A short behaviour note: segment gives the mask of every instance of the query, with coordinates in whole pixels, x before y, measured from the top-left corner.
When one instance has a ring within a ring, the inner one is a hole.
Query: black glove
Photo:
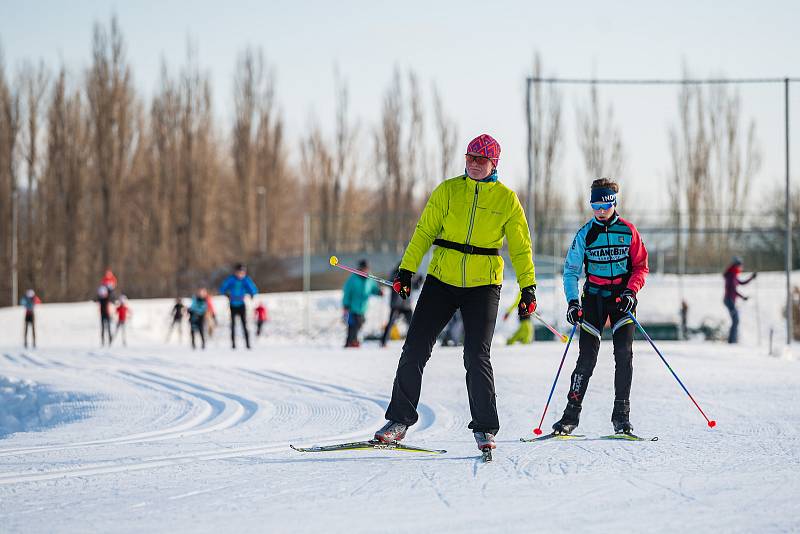
[[[411,283],[414,273],[404,269],[399,269],[393,282],[393,289],[403,300],[407,299],[411,293]]]
[[[531,285],[521,289],[521,298],[519,303],[518,312],[519,317],[523,318],[528,317],[536,310],[537,305],[535,293],[536,285]]]
[[[583,313],[581,305],[577,299],[572,299],[574,300],[569,301],[569,305],[566,316],[567,320],[570,324],[574,325],[579,322],[582,322]]]
[[[637,300],[636,295],[633,291],[629,289],[625,289],[616,300],[618,306],[618,310],[623,313],[627,313],[632,311],[637,304]]]

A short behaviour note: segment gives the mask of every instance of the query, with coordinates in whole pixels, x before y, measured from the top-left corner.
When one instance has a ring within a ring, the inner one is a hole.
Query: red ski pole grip
[[[401,287],[401,283],[399,280],[395,280],[393,283],[392,287],[395,292],[399,294],[400,294],[402,286]]]

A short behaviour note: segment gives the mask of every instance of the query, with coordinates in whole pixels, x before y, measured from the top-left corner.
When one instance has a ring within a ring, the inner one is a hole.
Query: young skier
[[[235,265],[233,274],[229,275],[223,282],[220,288],[220,293],[228,297],[229,301],[231,320],[231,336],[232,348],[236,349],[235,334],[235,318],[239,317],[242,327],[246,343],[246,348],[251,349],[246,317],[245,296],[248,295],[252,298],[259,292],[252,279],[246,274],[246,267],[240,263]]]
[[[631,433],[633,429],[629,419],[630,405],[629,399],[633,368],[632,344],[635,327],[627,312],[636,313],[637,292],[643,287],[648,270],[648,253],[635,226],[620,217],[616,210],[619,185],[606,177],[592,181],[590,203],[594,216],[577,233],[567,254],[564,265],[563,284],[568,306],[567,319],[570,324],[580,323],[579,356],[571,378],[566,407],[561,419],[552,426],[555,433],[569,434],[577,427],[584,397],[596,363],[603,328],[608,318],[612,327],[615,364],[615,398],[611,419],[616,433]],[[579,302],[579,278],[584,273],[586,278]]]
[[[385,443],[403,439],[408,428],[418,421],[417,406],[419,401],[423,371],[438,335],[456,311],[461,310],[464,327],[464,360],[471,419],[469,424],[479,449],[486,454],[494,448],[499,425],[490,350],[498,309],[503,273],[503,260],[499,252],[505,237],[508,241],[509,254],[522,291],[518,312],[520,316],[528,316],[536,309],[535,278],[529,229],[522,207],[515,193],[497,180],[500,144],[489,135],[482,134],[471,141],[467,148],[465,173],[442,183],[432,192],[404,254],[394,285],[402,298],[408,298],[413,276],[429,247],[436,245],[403,348],[393,385],[392,398],[385,415],[388,422],[375,433],[375,438]]]
[[[192,298],[192,302],[188,309],[192,348],[196,349],[195,340],[195,333],[199,334],[202,349],[205,350],[205,319],[208,308],[207,298],[208,298],[207,292],[204,288],[200,288]]]
[[[171,323],[166,338],[165,342],[168,342],[171,336],[173,329],[177,327],[178,331],[179,342],[182,343],[182,332],[183,328],[182,323],[185,311],[185,306],[180,297],[176,297],[173,307],[170,313],[171,317]]]
[[[106,333],[108,338],[108,345],[110,346],[112,342],[112,338],[110,312],[109,308],[110,304],[110,291],[106,285],[99,285],[97,292],[96,301],[98,302],[101,321],[101,346],[105,345]]]
[[[257,331],[256,332],[256,336],[259,337],[261,336],[262,330],[264,324],[268,319],[267,310],[263,302],[259,301],[254,311],[255,315]]]
[[[732,321],[728,339],[728,343],[733,344],[738,342],[738,335],[739,315],[736,306],[736,301],[737,297],[747,301],[749,297],[743,295],[738,292],[738,286],[747,284],[757,277],[757,273],[753,273],[745,280],[739,279],[739,276],[742,272],[742,260],[737,255],[732,259],[732,263],[726,270],[723,275],[725,280],[725,290],[723,302],[729,312]]]
[[[355,348],[360,347],[359,332],[365,321],[365,316],[370,296],[382,295],[382,291],[379,285],[373,280],[352,273],[348,278],[343,289],[343,305],[344,313],[343,317],[348,327],[345,348]],[[358,264],[358,269],[365,272],[369,272],[369,266],[366,259],[361,259]]]
[[[28,331],[30,326],[32,337],[32,347],[36,349],[36,337],[34,313],[34,307],[42,302],[41,301],[33,289],[28,289],[20,301],[20,305],[24,307],[25,311],[24,336],[24,347],[28,349]]]
[[[127,346],[126,331],[126,323],[128,315],[131,313],[128,304],[127,298],[125,295],[121,295],[116,307],[117,318],[117,322],[114,334],[114,338],[117,338],[121,329],[122,332],[122,340],[123,346]]]
[[[512,336],[507,339],[507,345],[511,345],[517,342],[524,344],[530,344],[533,340],[534,330],[530,315],[526,317],[519,317],[519,326]],[[503,317],[503,320],[506,321],[513,310],[518,307],[521,297],[520,293],[515,303],[508,308]]]

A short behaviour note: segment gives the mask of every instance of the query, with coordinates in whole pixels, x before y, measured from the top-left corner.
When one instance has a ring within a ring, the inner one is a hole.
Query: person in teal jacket
[[[344,319],[348,327],[347,337],[345,347],[359,347],[360,343],[358,339],[359,332],[364,323],[369,297],[376,295],[382,295],[382,291],[376,282],[353,273],[347,280],[343,289],[343,297]],[[367,260],[363,259],[358,262],[358,269],[365,272],[369,271]]]

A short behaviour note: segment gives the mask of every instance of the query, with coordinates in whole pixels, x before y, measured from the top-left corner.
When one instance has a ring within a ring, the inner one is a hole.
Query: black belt
[[[486,248],[465,244],[458,243],[441,239],[435,239],[433,244],[441,247],[456,250],[465,254],[479,255],[496,256],[500,255],[499,249],[495,248]]]

